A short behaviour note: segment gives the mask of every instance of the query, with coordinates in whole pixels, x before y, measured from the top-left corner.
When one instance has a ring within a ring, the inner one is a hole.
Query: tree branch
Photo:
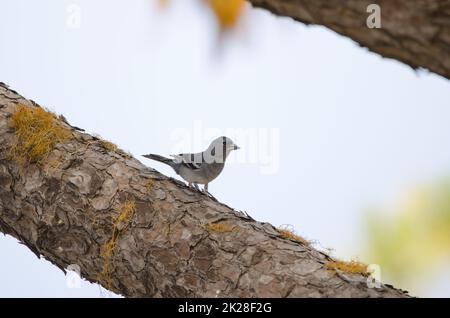
[[[349,37],[361,45],[385,57],[396,59],[414,68],[424,68],[450,79],[450,0],[420,0],[416,1],[404,0],[271,0],[249,0],[255,6],[265,8],[278,15],[287,16],[306,24],[314,24],[326,26],[340,34]],[[366,22],[369,15],[367,8],[369,4],[379,4],[381,8],[381,15],[382,27],[378,29],[371,29],[367,27]]]
[[[365,275],[332,271],[326,266],[332,259],[327,255],[313,248],[306,242],[289,239],[270,224],[258,222],[231,208],[187,187],[184,183],[167,177],[141,163],[120,150],[71,126],[61,117],[55,118],[56,124],[70,131],[70,138],[54,145],[49,154],[42,160],[22,165],[11,158],[11,148],[17,141],[16,131],[10,124],[19,107],[41,108],[1,84],[0,89],[0,230],[18,239],[37,255],[42,256],[63,270],[72,264],[80,265],[82,277],[92,282],[97,282],[114,292],[130,297],[328,297],[342,296],[363,297],[407,297],[406,293],[387,285],[368,289]]]

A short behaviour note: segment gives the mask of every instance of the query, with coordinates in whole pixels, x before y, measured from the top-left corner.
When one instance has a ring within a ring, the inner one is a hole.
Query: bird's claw
[[[209,193],[207,189],[200,189],[200,186],[199,188],[198,184],[193,183],[189,183],[189,187],[191,187],[198,191],[198,192],[202,193],[206,195],[213,200],[217,202],[219,201],[210,193]]]

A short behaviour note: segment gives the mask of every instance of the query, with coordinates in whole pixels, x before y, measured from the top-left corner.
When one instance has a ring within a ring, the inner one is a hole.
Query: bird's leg
[[[208,196],[215,201],[219,201],[210,193],[209,194],[208,188],[208,184],[209,183],[205,184],[203,192]]]

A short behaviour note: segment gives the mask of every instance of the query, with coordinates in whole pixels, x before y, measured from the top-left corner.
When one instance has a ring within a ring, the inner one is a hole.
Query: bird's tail
[[[146,154],[148,155],[143,155],[143,157],[157,161],[161,162],[170,166],[173,168],[175,168],[175,161],[174,163],[173,159],[167,158],[166,157],[154,154]]]

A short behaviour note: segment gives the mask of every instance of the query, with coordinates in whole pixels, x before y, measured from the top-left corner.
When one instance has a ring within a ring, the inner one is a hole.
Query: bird
[[[176,155],[171,155],[172,158],[168,158],[157,154],[147,154],[142,156],[168,165],[187,182],[189,187],[193,187],[199,191],[198,184],[204,185],[203,191],[208,194],[208,184],[213,180],[219,176],[223,169],[228,156],[232,151],[240,149],[231,139],[225,136],[221,136],[213,140],[209,146],[205,151],[197,153],[184,153]]]

